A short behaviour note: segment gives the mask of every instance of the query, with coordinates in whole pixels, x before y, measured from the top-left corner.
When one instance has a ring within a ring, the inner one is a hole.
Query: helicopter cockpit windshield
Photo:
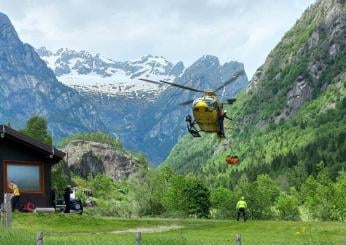
[[[211,107],[216,107],[214,106],[218,103],[217,102],[214,98],[198,98],[194,100],[192,104],[194,105],[192,106],[196,106],[199,102],[204,101],[207,105]]]

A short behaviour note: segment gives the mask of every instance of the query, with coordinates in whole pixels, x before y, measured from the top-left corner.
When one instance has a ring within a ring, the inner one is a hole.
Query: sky
[[[217,56],[222,64],[234,60],[244,63],[245,69],[250,79],[257,68],[264,63],[266,57],[287,31],[291,28],[307,7],[317,0],[149,0],[23,0],[0,0],[0,11],[8,15],[23,42],[28,43],[37,48],[43,46],[53,51],[63,47],[78,50],[86,50],[94,54],[99,53],[104,56],[119,61],[132,60],[137,59],[148,54],[162,56],[174,63],[182,60],[187,67],[202,56],[208,54]]]

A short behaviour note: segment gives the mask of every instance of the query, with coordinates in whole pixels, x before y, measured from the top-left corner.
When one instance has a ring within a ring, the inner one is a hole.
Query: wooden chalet
[[[29,201],[33,203],[38,207],[52,207],[51,170],[52,166],[62,160],[65,155],[65,153],[22,134],[15,130],[4,125],[0,125],[0,203],[3,203],[4,193],[10,192],[8,185],[9,181],[11,180],[15,181],[19,188],[21,194],[20,201],[20,206]]]

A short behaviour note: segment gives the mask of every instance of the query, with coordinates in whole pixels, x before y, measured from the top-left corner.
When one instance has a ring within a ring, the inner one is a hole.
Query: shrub
[[[225,219],[226,218],[235,218],[235,209],[237,200],[237,196],[230,191],[229,189],[223,187],[219,187],[214,190],[211,191],[211,205],[213,209],[211,213],[213,218]]]
[[[279,212],[279,217],[280,219],[289,220],[299,220],[299,202],[297,197],[293,195],[288,195],[284,193],[280,193],[280,194],[277,201],[275,206],[276,208]]]
[[[188,181],[188,185],[184,188],[183,193],[184,191],[188,214],[200,218],[206,218],[209,216],[210,206],[211,208],[210,197],[210,192],[199,180],[195,179],[193,180]]]

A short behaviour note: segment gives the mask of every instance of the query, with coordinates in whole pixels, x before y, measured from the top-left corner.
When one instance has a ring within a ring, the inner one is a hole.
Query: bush
[[[313,218],[321,220],[332,220],[336,218],[333,214],[335,209],[336,198],[335,191],[335,185],[330,179],[326,168],[324,168],[324,163],[322,162],[316,165],[321,169],[315,179],[313,176],[309,176],[306,181],[302,186],[301,193],[300,193],[305,206]]]
[[[53,165],[52,170],[52,188],[58,196],[62,196],[65,188],[66,188],[66,186],[71,184],[71,174],[69,169],[67,165],[64,161],[61,161],[57,164]]]
[[[299,220],[299,202],[297,197],[293,195],[288,195],[284,193],[280,193],[280,194],[275,206],[276,208],[279,212],[279,218],[285,220]]]
[[[163,204],[163,195],[167,188],[166,184],[159,170],[156,169],[146,172],[143,178],[130,177],[128,181],[129,189],[129,196],[132,202],[138,204],[134,206],[134,213],[139,216],[155,216],[162,215],[166,210]]]
[[[105,216],[124,217],[128,218],[132,217],[133,213],[133,208],[129,202],[125,201],[119,201],[114,199],[108,200],[99,199],[97,203],[97,206],[95,207],[84,209],[84,213],[95,216]]]
[[[337,182],[335,184],[335,204],[332,215],[334,220],[345,221],[346,219],[346,191],[345,193],[346,187],[346,174],[345,172],[341,172],[340,176],[337,178]]]
[[[187,187],[185,187],[183,191],[185,195],[186,205],[188,214],[194,216],[198,218],[206,218],[209,216],[210,206],[211,208],[210,197],[210,193],[208,189],[198,180],[196,179],[192,179],[194,180],[189,180],[188,183]]]
[[[93,193],[94,196],[99,199],[105,199],[105,200],[114,198],[118,198],[120,194],[117,192],[117,188],[115,183],[114,183],[113,179],[105,174],[99,174],[92,178],[93,177],[88,178],[86,183],[87,187],[91,189]]]
[[[256,180],[252,183],[248,183],[246,188],[241,190],[248,204],[248,208],[250,216],[254,219],[269,219],[273,217],[273,213],[271,208],[275,203],[279,193],[278,189],[274,181],[267,175],[258,175]]]
[[[236,214],[235,210],[237,199],[237,198],[236,194],[233,194],[229,189],[222,187],[215,188],[217,189],[211,191],[211,205],[213,209],[212,210],[211,214],[213,218],[223,219],[228,218],[235,218],[235,214]]]

